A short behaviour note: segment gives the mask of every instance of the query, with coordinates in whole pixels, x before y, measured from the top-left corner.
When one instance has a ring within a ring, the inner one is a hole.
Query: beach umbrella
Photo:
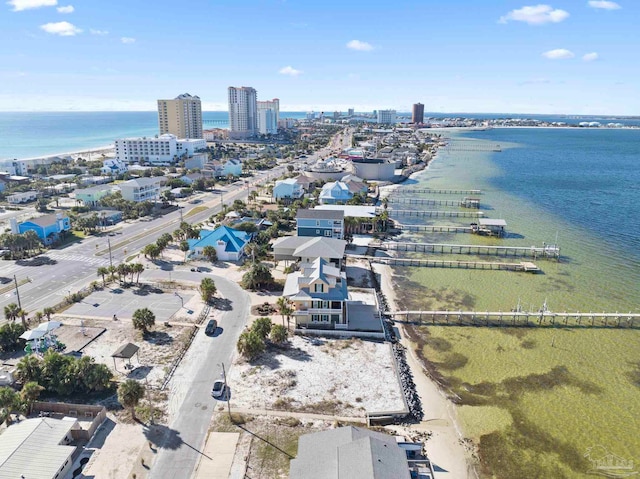
[[[46,334],[47,333],[43,330],[33,329],[34,330],[30,330],[26,331],[19,336],[22,339],[29,341],[40,338]]]
[[[61,323],[57,321],[48,321],[39,325],[36,329],[37,330],[41,331],[48,332],[52,331],[62,326],[62,323]]]

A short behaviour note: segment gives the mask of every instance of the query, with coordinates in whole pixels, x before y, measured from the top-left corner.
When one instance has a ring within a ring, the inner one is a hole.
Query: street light
[[[226,372],[224,363],[223,362],[217,365],[222,367],[222,377],[224,381],[224,390],[227,402],[228,411],[229,419],[233,422],[231,414],[230,405],[230,396],[227,383]]]

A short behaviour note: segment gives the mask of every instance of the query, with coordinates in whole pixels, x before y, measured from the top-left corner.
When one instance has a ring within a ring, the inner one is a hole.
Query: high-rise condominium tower
[[[276,98],[270,101],[257,101],[258,125],[259,133],[263,135],[270,134],[277,134],[279,115],[279,99]]]
[[[412,117],[412,123],[424,123],[424,105],[420,103],[416,103],[418,104],[413,104]]]
[[[172,134],[179,138],[192,139],[203,139],[202,119],[201,102],[199,97],[185,93],[172,100],[158,100],[158,115],[160,135],[168,133]]]
[[[249,87],[228,87],[229,111],[229,122],[230,130],[229,139],[244,139],[256,136],[258,131],[257,91],[253,88]]]

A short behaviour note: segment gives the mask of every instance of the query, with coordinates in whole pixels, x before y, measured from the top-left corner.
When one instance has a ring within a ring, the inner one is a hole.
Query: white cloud
[[[121,37],[121,42],[124,44],[132,44],[136,42],[136,39],[131,37]]]
[[[565,49],[555,49],[543,53],[542,56],[546,57],[546,58],[554,60],[561,59],[570,59],[574,57],[574,53],[569,50]]]
[[[108,35],[109,32],[105,30],[91,29],[88,31],[93,35],[99,35],[101,36]]]
[[[71,5],[67,5],[69,6],[63,6],[57,7],[57,11],[60,13],[65,14],[73,13],[74,11],[74,7]]]
[[[499,23],[506,23],[509,21],[520,21],[532,25],[540,25],[548,23],[558,23],[569,17],[569,12],[559,9],[555,9],[548,5],[540,4],[533,6],[525,6],[519,9],[513,10],[499,19]]]
[[[68,22],[64,21],[63,22],[49,23],[40,26],[41,29],[48,33],[63,36],[75,36],[83,31],[74,25]]]
[[[592,0],[588,1],[588,5],[593,8],[598,9],[612,10],[616,10],[621,8],[621,6],[615,2],[606,0]]]
[[[594,52],[590,53],[588,53],[582,56],[583,61],[589,62],[597,60],[599,57],[598,53]]]
[[[12,11],[21,11],[25,10],[57,5],[57,0],[8,0],[7,4],[13,7]]]
[[[303,73],[301,70],[298,70],[290,66],[287,66],[280,69],[279,72],[281,74],[295,77]]]
[[[347,48],[358,51],[370,51],[374,49],[374,47],[369,43],[358,40],[354,40],[350,41],[346,44]]]

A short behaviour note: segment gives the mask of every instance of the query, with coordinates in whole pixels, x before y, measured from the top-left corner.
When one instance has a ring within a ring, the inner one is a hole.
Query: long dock
[[[466,254],[500,256],[520,256],[538,258],[560,258],[560,248],[556,245],[549,245],[525,247],[490,245],[471,245],[424,243],[390,242],[376,243],[372,242],[368,247],[383,250],[449,254]]]
[[[473,228],[469,227],[462,226],[440,225],[407,225],[398,223],[394,223],[393,229],[396,229],[402,231],[425,232],[436,233],[471,233]]]
[[[392,208],[388,208],[387,211],[390,217],[397,216],[420,217],[453,217],[472,218],[476,218],[484,216],[484,213],[480,211],[424,211],[420,210],[416,211],[412,210],[396,210]]]
[[[434,199],[412,198],[392,197],[388,197],[388,204],[400,204],[423,205],[451,206],[455,207],[480,208],[480,200],[467,198],[462,200],[442,200]]]
[[[370,262],[383,264],[391,266],[412,267],[425,267],[438,268],[461,269],[501,270],[505,271],[528,272],[539,272],[540,270],[534,263],[526,262],[513,263],[499,262],[463,261],[438,260],[432,259],[396,258],[368,256],[370,257],[366,257]]]
[[[400,311],[384,313],[398,321],[416,324],[475,326],[522,326],[526,327],[545,326],[572,327],[631,328],[640,328],[640,313],[609,313],[553,312],[545,311],[533,312],[513,311],[509,312],[497,311],[435,311]]]
[[[442,189],[420,188],[404,188],[400,187],[393,190],[392,194],[395,196],[402,196],[418,194],[439,194],[472,195],[481,195],[483,191],[476,189],[470,189],[466,190],[462,189]]]

